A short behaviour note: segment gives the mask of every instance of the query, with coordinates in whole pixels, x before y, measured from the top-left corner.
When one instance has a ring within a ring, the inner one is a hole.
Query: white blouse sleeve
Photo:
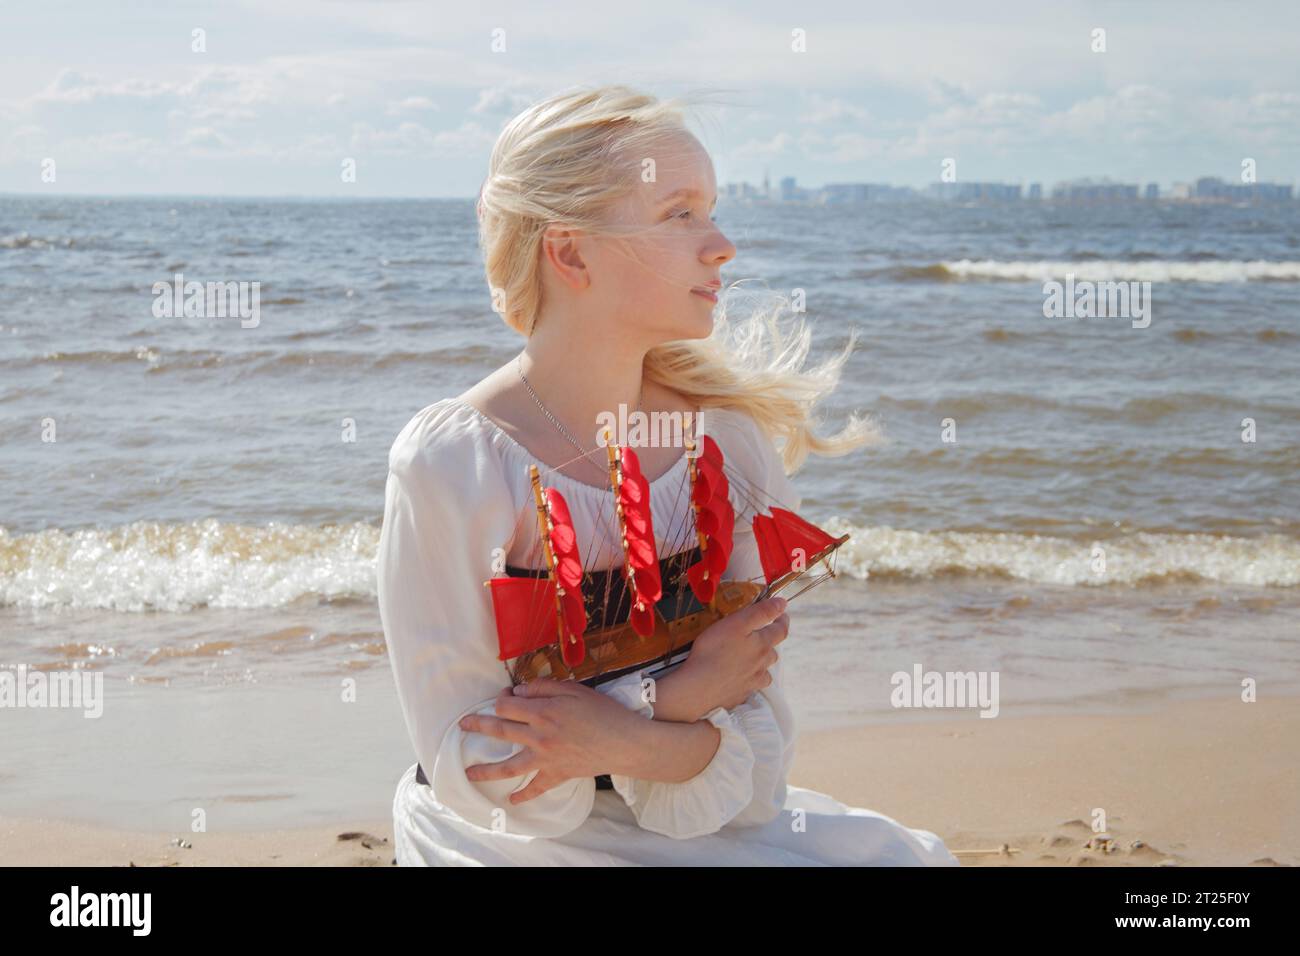
[[[785,806],[787,777],[794,755],[796,730],[792,713],[783,691],[783,659],[772,668],[773,683],[730,711],[719,707],[704,717],[721,731],[720,745],[712,761],[696,776],[679,784],[611,775],[611,782],[630,807],[642,828],[680,839],[712,833],[727,825],[756,826],[773,820]],[[751,418],[742,415],[743,426],[716,436],[732,469],[763,488],[762,500],[793,510],[800,508],[801,498],[785,474],[779,454]],[[752,527],[753,507],[745,503],[753,497],[732,488],[731,496],[736,515],[733,549],[723,580],[762,580],[763,574]]]
[[[729,711],[719,706],[704,717],[722,732],[719,746],[709,764],[691,779],[681,782],[654,781],[615,774],[610,775],[612,786],[628,805],[641,828],[677,839],[687,839],[716,832],[745,808],[753,800],[752,779],[755,759],[747,737]]]
[[[494,714],[495,697],[511,683],[498,652],[490,592],[483,583],[493,576],[494,549],[509,551],[518,518],[507,478],[477,424],[455,403],[443,401],[419,412],[397,437],[390,452],[384,518],[377,559],[379,607],[400,703],[414,748],[437,803],[474,825],[522,836],[558,837],[576,828],[589,816],[595,797],[595,777],[573,778],[520,805],[510,804],[509,794],[526,786],[537,772],[502,780],[472,781],[465,777],[466,766],[503,761],[523,746],[458,727],[464,714]],[[650,704],[640,704],[640,685],[633,696],[625,678],[600,689],[651,716]]]

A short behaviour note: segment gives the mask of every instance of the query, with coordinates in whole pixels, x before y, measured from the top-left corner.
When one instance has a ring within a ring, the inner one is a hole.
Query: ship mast
[[[563,601],[565,592],[556,572],[556,562],[551,544],[550,519],[541,489],[539,470],[535,463],[529,465],[529,473],[537,510],[539,529],[548,574],[555,586],[555,607],[557,623],[557,632],[562,648],[567,637],[571,644],[577,644],[577,638],[571,634],[566,634],[566,628]],[[562,660],[570,655],[561,653]],[[571,669],[568,676],[572,676]]]

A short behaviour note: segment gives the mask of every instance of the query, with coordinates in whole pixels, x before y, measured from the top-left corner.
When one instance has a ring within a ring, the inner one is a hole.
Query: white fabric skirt
[[[848,806],[825,794],[789,785],[783,811],[765,825],[750,827],[728,825],[711,834],[679,840],[640,828],[624,800],[614,790],[597,790],[591,815],[575,829],[557,838],[528,837],[490,830],[468,823],[437,802],[430,787],[416,782],[415,764],[399,779],[393,805],[396,859],[400,866],[592,866],[615,865],[688,866],[950,866],[960,865],[938,836],[929,831],[910,828],[883,814]]]

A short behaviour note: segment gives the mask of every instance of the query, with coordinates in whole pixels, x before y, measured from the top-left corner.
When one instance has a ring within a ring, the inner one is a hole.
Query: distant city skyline
[[[924,189],[951,160],[959,181],[1042,183],[1073,180],[1097,171],[1123,182],[1158,182],[1162,191],[1210,171],[1228,181],[1250,159],[1260,181],[1292,183],[1300,173],[1300,5],[1272,0],[1239,8],[1198,2],[1131,5],[1015,0],[981,12],[953,0],[869,9],[841,2],[804,10],[766,0],[702,8],[680,1],[617,9],[577,0],[562,19],[536,5],[506,1],[488,14],[466,5],[437,8],[393,0],[281,0],[274,5],[237,0],[210,5],[141,0],[125,6],[65,0],[46,4],[6,5],[0,15],[0,193],[78,195],[193,195],[458,198],[477,195],[493,144],[504,124],[526,106],[561,89],[617,81],[662,97],[698,93],[707,97],[692,122],[714,161],[717,182],[759,181],[766,167],[809,183],[884,182]]]
[[[1008,183],[993,181],[941,181],[928,184],[923,188],[876,182],[848,182],[826,183],[820,186],[799,186],[795,177],[783,175],[774,186],[766,175],[761,184],[730,182],[719,187],[719,196],[734,200],[758,200],[831,204],[928,200],[982,201],[993,202],[1050,200],[1057,201],[1171,201],[1284,203],[1296,201],[1295,187],[1292,183],[1232,182],[1216,176],[1200,176],[1192,181],[1175,183],[1167,190],[1155,182],[1124,183],[1105,177],[1088,177],[1052,183]]]

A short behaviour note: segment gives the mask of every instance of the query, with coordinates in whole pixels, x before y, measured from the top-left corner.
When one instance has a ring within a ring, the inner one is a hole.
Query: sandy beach
[[[914,720],[803,733],[790,781],[939,833],[966,866],[1300,865],[1300,767],[1295,758],[1295,741],[1300,738],[1300,697],[1267,698],[1251,705],[1232,699],[1171,700],[1131,713],[1003,717],[924,715]],[[393,864],[391,821],[378,811],[374,818],[306,828],[209,833],[131,831],[36,818],[0,818],[0,862],[7,865],[100,865],[104,866],[271,865],[384,866]],[[1093,809],[1106,811],[1106,831],[1092,832]]]
[[[1300,698],[1280,697],[1247,705],[1235,699],[1176,700],[1153,706],[1149,711],[1123,714],[948,719],[810,734],[803,738],[790,776],[800,784],[832,793],[849,804],[868,807],[939,834],[966,865],[1300,865],[1300,776],[1295,741],[1300,738]],[[1091,826],[1095,807],[1106,811],[1106,832],[1097,835]],[[1020,851],[1009,855],[970,852],[1005,846]]]

